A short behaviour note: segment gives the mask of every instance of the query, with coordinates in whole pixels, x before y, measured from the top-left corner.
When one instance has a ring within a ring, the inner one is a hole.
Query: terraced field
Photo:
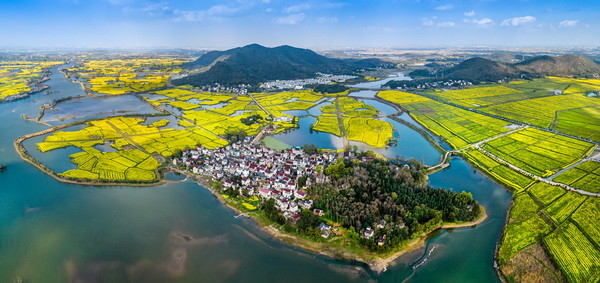
[[[527,128],[496,139],[492,140],[484,144],[482,148],[494,155],[518,167],[538,176],[547,177],[577,162],[584,156],[590,153],[594,146],[593,144],[551,133],[533,128]]]

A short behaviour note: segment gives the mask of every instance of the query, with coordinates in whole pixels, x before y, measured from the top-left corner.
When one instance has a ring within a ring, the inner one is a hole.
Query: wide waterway
[[[190,181],[145,188],[127,187],[89,187],[58,182],[20,159],[13,146],[13,141],[20,136],[46,129],[43,125],[23,120],[21,113],[35,118],[41,105],[59,97],[83,95],[79,86],[68,82],[56,70],[47,84],[60,92],[48,95],[38,93],[28,98],[0,105],[0,163],[7,163],[7,171],[0,173],[0,282],[11,282],[18,279],[28,282],[65,282],[70,279],[82,282],[141,282],[278,282],[314,282],[365,281],[373,279],[385,282],[400,282],[404,280],[424,282],[498,282],[493,267],[493,254],[496,242],[500,235],[511,197],[509,193],[474,170],[462,160],[454,158],[450,168],[430,176],[431,184],[438,187],[470,192],[486,208],[489,218],[475,228],[463,228],[440,232],[427,242],[427,247],[400,259],[398,264],[378,276],[366,270],[363,265],[329,259],[282,243],[263,232],[250,220],[242,217],[234,219],[235,213],[221,204],[209,191]],[[413,155],[420,150],[424,152],[435,151],[427,144],[420,142],[412,144],[408,141],[399,145],[398,151],[405,156]],[[44,161],[55,164],[56,168],[68,168],[68,158],[60,155],[48,155]],[[413,135],[403,134],[409,139]]]

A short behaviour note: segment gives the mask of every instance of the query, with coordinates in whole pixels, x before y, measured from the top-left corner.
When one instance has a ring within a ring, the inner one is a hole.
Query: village
[[[238,191],[240,195],[260,197],[265,200],[274,199],[277,207],[287,219],[293,222],[299,218],[300,208],[312,209],[313,201],[307,198],[306,188],[312,184],[313,180],[317,183],[323,183],[328,181],[328,177],[318,172],[328,165],[334,162],[339,155],[335,152],[313,153],[309,154],[299,147],[284,150],[280,152],[270,148],[251,144],[251,138],[247,137],[243,141],[230,144],[225,147],[212,150],[201,146],[184,152],[181,159],[173,159],[173,165],[184,165],[195,174],[209,176],[220,182],[225,190],[233,189]],[[322,215],[322,211],[318,209],[313,209],[314,214]],[[316,178],[307,178],[312,175]]]
[[[194,149],[184,151],[181,158],[173,159],[173,166],[183,166],[194,174],[207,176],[221,184],[223,190],[236,190],[238,194],[247,197],[259,197],[263,200],[274,199],[276,207],[290,223],[294,223],[299,219],[301,209],[311,210],[314,215],[324,216],[324,210],[313,207],[313,200],[308,198],[307,188],[314,183],[319,184],[330,182],[329,178],[321,172],[329,165],[335,163],[338,158],[355,159],[354,153],[350,151],[343,152],[329,151],[320,152],[316,150],[306,152],[303,148],[299,147],[278,151],[265,146],[252,144],[251,137],[246,137],[244,140],[230,144],[222,148],[210,149],[200,146]],[[317,227],[321,232],[321,237],[329,238],[332,231],[332,226],[323,222]],[[375,230],[369,226],[363,233],[362,237],[369,239],[373,238]],[[359,162],[367,162],[372,161],[373,157],[361,157]],[[378,229],[385,227],[385,220],[377,224]],[[385,237],[378,239],[378,245],[385,244]]]
[[[339,75],[325,74],[321,74],[317,77],[313,78],[302,79],[288,80],[278,80],[266,82],[260,85],[260,89],[270,90],[274,90],[293,89],[298,90],[305,89],[307,86],[321,84],[330,84],[340,82],[344,82],[358,77],[351,75]]]

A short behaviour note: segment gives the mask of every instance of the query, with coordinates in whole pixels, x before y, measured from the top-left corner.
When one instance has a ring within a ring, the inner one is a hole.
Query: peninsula
[[[374,272],[382,272],[397,257],[419,246],[430,232],[440,228],[473,226],[484,220],[486,216],[484,211],[468,192],[459,193],[427,186],[427,170],[414,159],[408,164],[397,164],[377,156],[372,152],[358,152],[351,150],[325,151],[314,146],[297,147],[279,151],[263,146],[251,145],[251,138],[244,139],[221,148],[211,149],[200,146],[195,149],[184,151],[181,158],[173,158],[172,165],[203,181],[204,186],[211,188],[219,199],[242,215],[253,218],[270,234],[291,244],[335,258],[365,262]]]

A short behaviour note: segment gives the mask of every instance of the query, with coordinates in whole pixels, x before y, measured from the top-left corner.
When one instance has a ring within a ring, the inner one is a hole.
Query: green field
[[[532,178],[512,169],[505,165],[488,156],[481,151],[473,148],[470,148],[461,152],[470,162],[474,164],[486,173],[517,192],[523,190],[534,181]]]
[[[555,200],[544,209],[544,211],[555,223],[559,224],[565,221],[588,197],[572,192],[567,192],[559,198]]]
[[[501,134],[510,130],[504,127],[510,124],[507,122],[448,105],[434,100],[417,95],[409,93],[397,91],[383,91],[377,94],[379,97],[397,104],[408,111],[413,118],[431,131],[444,139],[455,149],[460,149],[477,142]]]
[[[569,192],[561,188],[543,183],[535,183],[527,188],[525,192],[520,193],[515,196],[502,242],[500,243],[499,256],[501,266],[511,258],[519,254],[530,245],[540,242],[545,246],[551,257],[570,282],[596,282],[598,278],[600,249],[598,245],[600,238],[600,230],[597,225],[600,221],[600,214],[598,214],[600,199],[581,195],[573,192]]]
[[[600,246],[600,226],[597,224],[600,223],[600,213],[598,213],[600,210],[600,198],[589,198],[576,212],[571,215],[572,220],[590,239],[597,247]]]
[[[572,168],[556,177],[553,180],[557,182],[563,183],[579,189],[587,191],[596,193],[600,192],[600,162],[592,161],[587,161],[582,163],[577,166]]]
[[[536,200],[540,202],[544,205],[548,205],[549,204],[566,193],[566,190],[560,187],[541,182],[539,182],[529,187],[528,191]]]
[[[459,105],[471,108],[476,108],[516,100],[550,95],[550,92],[527,93],[517,90],[506,85],[480,85],[458,90],[442,91],[438,90],[424,93],[458,105]]]
[[[538,176],[547,177],[577,162],[585,155],[590,153],[594,146],[593,144],[566,137],[549,132],[544,131],[533,128],[527,128],[493,140],[486,143],[483,147],[488,152],[520,168]]]
[[[553,259],[554,259],[569,281],[574,282],[600,282],[600,253],[598,248],[572,223],[566,223],[544,239],[544,243]]]
[[[520,193],[515,196],[513,207],[511,208],[510,219],[506,227],[504,238],[499,252],[499,256],[503,261],[508,259],[519,251],[532,244],[538,242],[546,235],[550,232],[552,227],[538,214],[540,208],[534,200],[526,193]]]
[[[522,80],[499,84],[487,84],[468,87],[464,89],[445,91],[440,90],[428,91],[422,91],[423,94],[451,103],[470,108],[475,108],[481,111],[513,120],[559,131],[565,133],[590,139],[596,141],[600,141],[600,99],[586,97],[588,93],[600,91],[600,79],[582,79],[549,77],[535,80]]]
[[[382,91],[377,96],[398,104],[409,112],[414,119],[437,135],[443,137],[455,150],[507,131],[505,122],[430,99],[430,97],[515,120],[597,140],[600,127],[599,100],[586,97],[587,91],[600,89],[600,80],[586,80],[549,78],[529,81],[519,81],[500,85],[496,84],[471,87],[462,90],[444,91],[423,91],[423,96],[397,91]],[[600,222],[598,210],[598,198],[579,194],[562,188],[537,181],[501,163],[481,150],[474,147],[460,150],[460,154],[482,171],[515,191],[514,201],[499,249],[500,269],[514,275],[515,261],[537,260],[543,267],[545,255],[523,254],[543,245],[569,282],[598,282],[600,278],[600,247],[598,243],[600,231],[597,227]],[[542,177],[547,177],[580,161],[582,157],[589,155],[595,146],[590,143],[529,127],[499,138],[493,139],[483,144],[482,149],[515,166]],[[585,162],[557,177],[553,180],[594,192],[599,191],[599,162]],[[520,268],[527,269],[530,265],[526,262],[520,262]],[[556,90],[563,95],[555,95],[552,90]]]

